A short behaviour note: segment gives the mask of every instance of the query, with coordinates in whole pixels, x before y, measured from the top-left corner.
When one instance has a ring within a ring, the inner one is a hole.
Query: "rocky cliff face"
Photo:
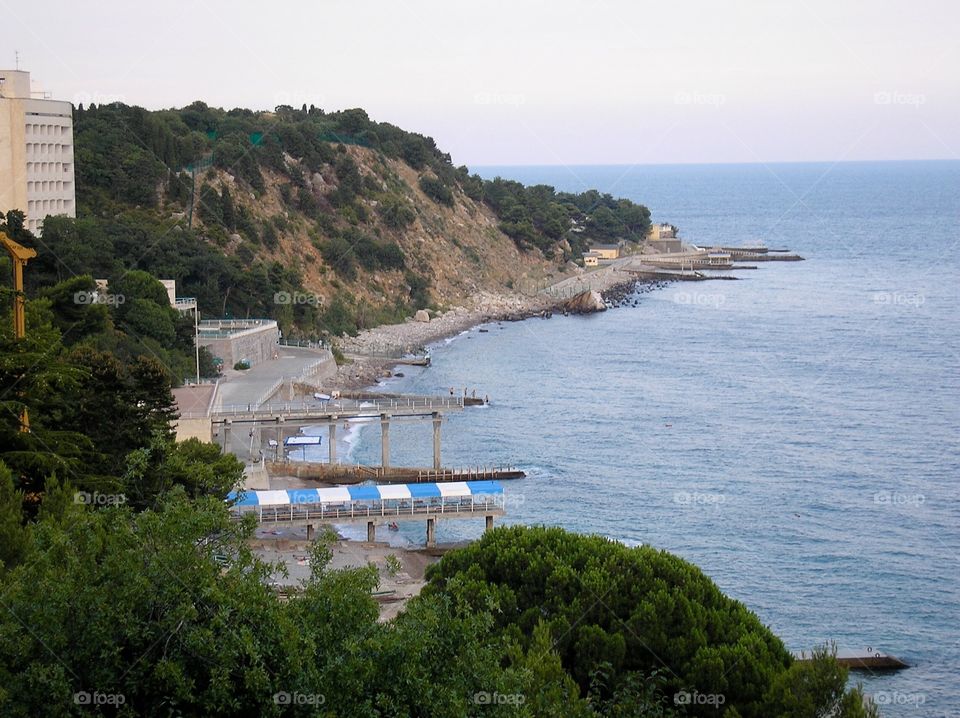
[[[545,283],[559,280],[578,270],[572,264],[564,265],[560,257],[546,257],[538,250],[520,251],[514,241],[498,229],[498,220],[490,208],[455,189],[450,207],[427,196],[419,186],[422,174],[402,161],[387,158],[371,149],[351,145],[342,149],[354,162],[366,186],[375,190],[364,192],[354,203],[362,207],[359,218],[354,208],[335,208],[334,196],[343,181],[332,165],[319,172],[301,171],[302,187],[293,187],[288,177],[264,170],[266,190],[258,197],[241,190],[234,177],[216,169],[207,173],[203,182],[221,194],[226,186],[239,210],[257,223],[274,227],[277,238],[273,246],[252,245],[236,232],[222,245],[226,253],[244,252],[297,269],[306,288],[327,305],[339,294],[376,307],[405,304],[410,298],[412,275],[428,281],[431,304],[441,307],[474,306],[482,293],[529,293]],[[404,269],[366,269],[358,263],[355,277],[344,276],[331,257],[328,242],[342,234],[364,236],[377,243],[396,243],[403,254]],[[383,203],[409,209],[410,223],[400,229],[384,218]],[[300,163],[293,157],[284,158],[295,175]],[[309,193],[306,201],[289,200],[303,192]],[[304,211],[302,204],[315,203],[314,212]]]

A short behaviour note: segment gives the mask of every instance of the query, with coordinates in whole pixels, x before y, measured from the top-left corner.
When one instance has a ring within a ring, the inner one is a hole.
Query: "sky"
[[[458,165],[633,164],[960,158],[960,4],[954,0],[696,0],[626,1],[526,0],[471,2],[425,0],[261,2],[202,0],[164,2],[0,0],[0,68],[13,69],[15,49],[35,82],[55,97],[79,103],[120,101],[149,108],[179,107],[200,99],[213,106],[271,109],[278,104],[313,104],[328,111],[362,106],[373,119],[432,136]]]

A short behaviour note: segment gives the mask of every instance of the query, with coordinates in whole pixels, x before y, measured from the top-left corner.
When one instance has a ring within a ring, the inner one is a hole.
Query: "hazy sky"
[[[0,0],[0,67],[13,67],[15,48],[35,80],[56,97],[81,102],[118,100],[151,108],[181,106],[199,98],[214,106],[270,109],[277,104],[314,104],[327,110],[362,107],[374,118],[433,136],[458,164],[570,164],[960,158],[960,3],[955,0],[785,0],[617,2],[535,1],[440,2],[409,0],[333,2],[220,2],[213,0],[57,2]]]

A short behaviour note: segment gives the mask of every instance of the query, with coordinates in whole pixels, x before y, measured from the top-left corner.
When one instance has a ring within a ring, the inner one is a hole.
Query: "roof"
[[[278,505],[347,503],[357,501],[404,500],[426,498],[462,498],[476,496],[503,495],[503,487],[496,481],[457,482],[343,486],[315,489],[299,489],[231,492],[227,497],[227,501],[234,502],[236,506],[274,506]]]
[[[615,250],[620,249],[620,244],[594,244],[591,248],[595,250]]]

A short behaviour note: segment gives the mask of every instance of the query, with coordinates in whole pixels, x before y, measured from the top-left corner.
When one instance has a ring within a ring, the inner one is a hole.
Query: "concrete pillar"
[[[389,434],[389,422],[390,418],[389,414],[381,414],[381,425],[382,453],[381,464],[384,469],[389,468],[390,464],[389,453],[390,453]]]
[[[485,517],[485,530],[489,531],[489,530],[493,529],[494,522],[494,518],[491,514]]]
[[[367,524],[367,542],[371,543],[375,542],[375,526],[374,522],[370,521]]]
[[[431,518],[427,518],[427,534],[426,545],[428,548],[432,548],[436,546],[436,535],[435,537],[436,530],[435,523],[435,519]]]
[[[309,541],[313,540],[314,536],[314,525],[310,524],[306,525],[307,540]]]
[[[329,463],[332,464],[336,463],[336,431],[337,417],[331,417],[331,419],[329,426],[329,441],[328,445],[329,451]]]
[[[440,431],[442,419],[442,415],[438,412],[434,412],[433,417],[433,468],[438,471],[441,467],[441,435]]]
[[[231,428],[232,422],[228,420],[225,420],[222,428],[223,434],[223,453],[229,453],[230,450],[229,447],[231,435]]]

